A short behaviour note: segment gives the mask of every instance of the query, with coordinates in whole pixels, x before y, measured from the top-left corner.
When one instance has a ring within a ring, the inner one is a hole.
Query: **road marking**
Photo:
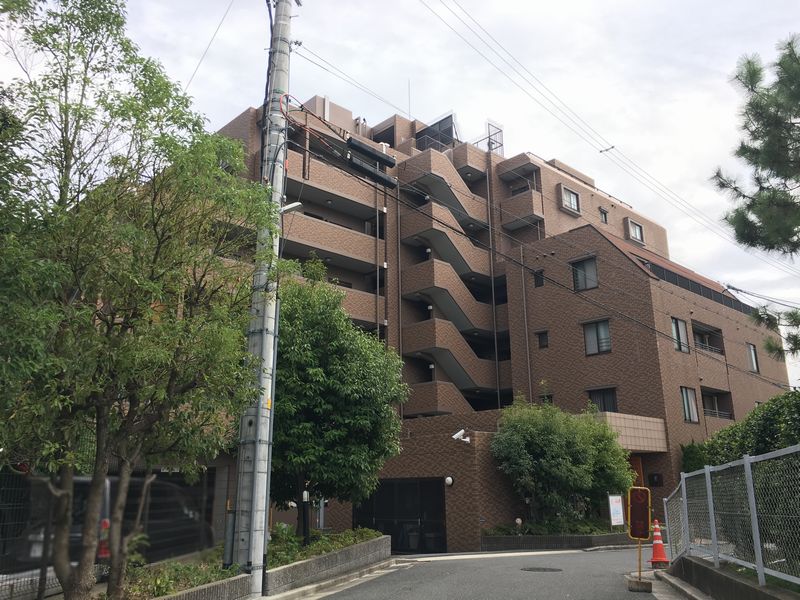
[[[555,551],[536,551],[516,552],[488,553],[456,555],[439,555],[426,557],[408,558],[399,559],[404,561],[425,562],[445,561],[460,560],[471,560],[501,558],[532,556],[543,556],[554,555],[575,554],[582,553],[582,550],[557,550]]]

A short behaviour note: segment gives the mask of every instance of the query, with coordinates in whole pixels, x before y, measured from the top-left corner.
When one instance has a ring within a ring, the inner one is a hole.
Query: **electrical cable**
[[[225,11],[209,41],[198,62],[192,74],[183,90],[184,94],[187,91],[199,69],[207,54],[230,10],[235,0],[230,0],[230,1]]]
[[[789,274],[800,275],[800,271],[784,263],[756,253],[752,249],[738,245],[733,237],[715,222],[664,185],[619,150],[615,150],[623,159],[612,156],[609,151],[617,148],[601,136],[602,144],[588,137],[584,128],[571,117],[567,115],[584,133],[580,132],[552,111],[476,47],[435,11],[423,0],[419,1],[446,26],[485,60],[534,101],[565,126],[599,152],[604,153],[606,157],[648,189],[664,199],[686,215],[711,232],[761,261]],[[474,35],[520,75],[520,71],[505,59],[445,4],[442,0],[442,4],[472,31]],[[540,94],[544,94],[522,74],[523,79]],[[566,114],[564,110],[557,107],[560,111]],[[506,53],[513,57],[505,48]],[[553,100],[547,100],[553,104]]]
[[[686,301],[694,302],[694,298],[675,292],[671,288],[675,286],[657,279],[655,284],[662,290]],[[711,309],[706,309],[711,312],[734,323],[738,326],[743,326],[753,331],[760,336],[765,333],[753,327],[743,324],[740,320],[736,320],[725,314]],[[560,237],[551,237],[551,239],[570,246],[585,254],[593,252],[592,249],[579,246]],[[630,273],[638,273],[639,267],[625,263],[625,267],[614,262],[605,262],[618,270],[626,270]],[[526,247],[530,247],[534,242],[525,243],[504,231],[496,229],[494,231],[499,235]],[[326,142],[324,138],[312,131],[312,135],[331,150],[335,154],[341,158],[341,154]],[[454,213],[459,213],[468,218],[473,219],[466,211],[451,206],[447,207]],[[609,232],[603,232],[604,235],[614,237],[627,244],[626,240],[620,236]],[[309,111],[302,110],[319,121],[324,122],[322,118]],[[344,139],[343,134],[334,130],[327,124],[334,134]],[[456,188],[450,188],[454,193],[465,194]],[[427,191],[417,188],[417,192],[421,194],[427,194]],[[488,230],[488,225],[479,222],[480,227]],[[501,212],[507,212],[499,205],[495,207]],[[623,294],[632,295],[625,290],[617,288]],[[424,175],[424,170],[411,168]],[[542,193],[544,199],[555,200]],[[588,216],[583,215],[587,222],[591,220]],[[539,230],[538,222],[533,225]],[[635,248],[630,251],[635,254]],[[524,175],[517,173],[521,178]],[[669,313],[662,311],[665,315]]]
[[[544,278],[555,285],[573,293],[585,301],[615,313],[622,317],[648,329],[656,334],[669,340],[674,344],[674,337],[670,334],[661,331],[620,310],[588,297],[557,281],[545,275]],[[714,353],[695,347],[695,351],[702,354],[715,361],[723,364],[727,367],[780,388],[784,389],[786,384],[781,383],[764,376],[728,363],[726,359],[721,359]],[[454,228],[449,224],[431,215],[427,215],[421,208],[413,204],[397,198],[398,202],[411,209],[424,214],[441,225],[466,238],[474,244],[488,249],[488,245],[477,240],[474,240],[461,230]],[[526,265],[515,258],[497,250],[495,254],[531,273],[537,270]],[[382,191],[380,187],[348,171],[342,170],[345,175],[352,177],[366,186]],[[426,192],[410,187],[412,191],[417,194]],[[311,152],[321,160],[325,160],[324,156]]]

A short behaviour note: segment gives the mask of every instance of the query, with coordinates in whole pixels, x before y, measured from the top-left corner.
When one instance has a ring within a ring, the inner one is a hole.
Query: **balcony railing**
[[[725,411],[716,410],[714,409],[704,408],[704,415],[721,419],[725,419],[732,420],[733,416],[731,412]]]
[[[698,349],[716,353],[720,354],[724,354],[723,350],[717,347],[702,343],[698,342],[695,342],[695,347]]]

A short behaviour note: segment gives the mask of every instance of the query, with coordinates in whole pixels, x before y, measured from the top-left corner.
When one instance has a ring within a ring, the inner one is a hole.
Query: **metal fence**
[[[765,585],[765,576],[769,575],[800,584],[800,445],[757,456],[745,456],[740,460],[717,466],[707,466],[701,470],[681,474],[681,485],[664,500],[668,540],[673,559],[684,554],[710,557],[718,567],[720,559],[757,570],[759,585]]]
[[[33,600],[59,594],[61,589],[52,566],[53,496],[45,478],[2,469],[0,473],[0,600]],[[210,523],[214,498],[214,469],[209,469],[199,481],[190,484],[178,473],[160,473],[149,489],[143,514],[142,525],[149,542],[139,550],[149,562],[196,551],[214,544]],[[72,527],[69,533],[69,552],[71,560],[76,560],[81,546],[80,532],[83,525],[89,478],[77,476],[75,480],[72,502]],[[110,502],[115,497],[117,478],[112,475],[107,478],[98,528],[101,539],[107,535]],[[133,476],[122,527],[134,521],[141,493],[143,477]],[[107,544],[100,542],[95,567],[96,578],[101,579],[106,572],[109,557]]]

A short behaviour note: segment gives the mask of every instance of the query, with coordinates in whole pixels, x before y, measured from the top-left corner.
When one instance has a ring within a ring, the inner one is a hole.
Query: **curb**
[[[636,549],[638,545],[634,544],[623,544],[619,545],[598,546],[580,549],[583,551],[586,552],[600,551],[617,550]],[[650,547],[650,545],[643,545],[642,548],[643,550]]]
[[[655,571],[655,578],[667,584],[682,596],[691,600],[713,600],[713,598],[678,578],[663,571]]]
[[[291,590],[275,595],[266,597],[278,600],[293,600],[306,597],[324,590],[359,578],[379,570],[393,566],[397,561],[393,558],[335,577],[331,579]],[[263,597],[259,595],[250,596],[250,600],[261,600]]]

